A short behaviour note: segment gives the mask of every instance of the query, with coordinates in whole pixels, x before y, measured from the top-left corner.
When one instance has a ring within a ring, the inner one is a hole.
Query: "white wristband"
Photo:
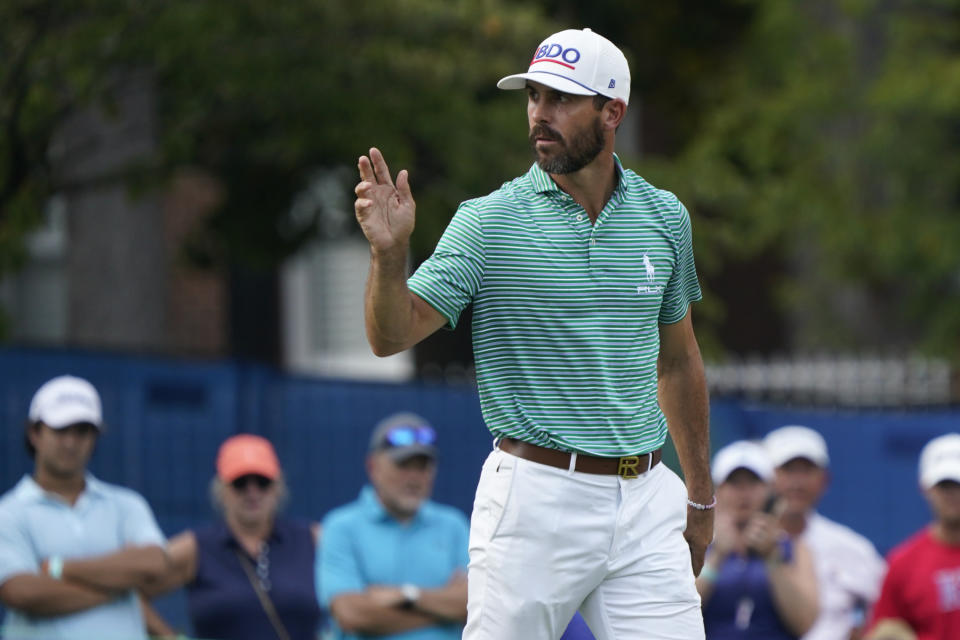
[[[717,504],[717,500],[715,494],[709,504],[703,504],[697,503],[688,499],[687,504],[694,509],[702,511],[711,510],[715,508]]]
[[[62,556],[55,555],[48,558],[47,571],[49,576],[54,579],[59,580],[62,578],[63,566],[64,562]]]

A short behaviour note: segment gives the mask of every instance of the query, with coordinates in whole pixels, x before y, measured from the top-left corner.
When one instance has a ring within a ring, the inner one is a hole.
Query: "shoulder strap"
[[[280,640],[290,640],[290,637],[278,615],[272,601],[256,577],[252,566],[249,559],[239,548],[234,550],[239,559],[240,563],[259,599],[261,604]]]

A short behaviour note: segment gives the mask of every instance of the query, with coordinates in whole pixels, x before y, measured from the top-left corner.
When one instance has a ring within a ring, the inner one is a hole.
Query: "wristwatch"
[[[413,608],[421,596],[421,592],[420,588],[413,584],[407,583],[400,586],[400,591],[404,599],[402,607],[406,608]]]

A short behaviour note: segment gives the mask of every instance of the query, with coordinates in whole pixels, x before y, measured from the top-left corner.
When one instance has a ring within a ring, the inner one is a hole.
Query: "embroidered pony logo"
[[[655,269],[647,254],[644,254],[642,259],[643,263],[645,269],[648,282],[653,282],[655,277]]]
[[[647,254],[643,254],[642,261],[645,272],[647,283],[646,285],[637,286],[637,294],[663,294],[663,285],[657,285],[655,280],[656,274],[655,266],[650,259]]]

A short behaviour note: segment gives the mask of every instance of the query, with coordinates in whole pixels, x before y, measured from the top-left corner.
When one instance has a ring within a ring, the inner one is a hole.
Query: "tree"
[[[958,41],[960,9],[955,2],[889,3],[857,2],[796,3],[778,0],[756,4],[756,15],[738,53],[723,71],[724,82],[715,84],[714,103],[678,158],[656,158],[646,166],[649,173],[670,182],[699,215],[696,224],[707,271],[723,270],[723,262],[774,252],[785,257],[787,267],[773,279],[777,298],[798,324],[790,347],[802,350],[889,349],[960,358],[960,307],[949,301],[957,296],[960,258],[953,249],[960,241],[957,144],[960,104]]]
[[[136,9],[140,3],[121,0],[106,0],[99,2],[68,0],[16,0],[0,4],[0,274],[16,267],[23,258],[22,235],[38,222],[47,197],[59,187],[50,155],[50,144],[58,127],[68,114],[95,100],[106,100],[115,79],[109,71],[123,64],[124,42],[131,37],[130,27],[143,12]]]
[[[222,182],[224,198],[192,253],[197,259],[269,269],[318,233],[318,217],[290,207],[318,171],[347,167],[344,189],[349,190],[356,157],[374,143],[382,147],[394,168],[409,167],[419,206],[414,253],[425,258],[460,200],[487,192],[528,165],[521,99],[495,89],[496,79],[515,70],[545,34],[563,27],[590,26],[624,46],[633,68],[634,108],[642,113],[643,157],[625,159],[658,186],[675,191],[693,212],[698,263],[708,292],[698,332],[713,357],[730,348],[725,326],[751,326],[758,289],[768,288],[792,334],[777,344],[790,349],[857,349],[883,346],[959,357],[960,306],[951,303],[960,281],[957,136],[960,107],[958,2],[950,0],[916,2],[737,0],[638,3],[625,0],[510,2],[305,0],[297,3],[110,0],[12,0],[0,6],[0,272],[16,267],[23,232],[36,221],[49,194],[64,187],[51,161],[50,142],[64,115],[91,103],[109,108],[113,82],[126,70],[148,70],[158,87],[162,147],[154,163],[130,168],[130,176],[158,184],[177,166],[197,166]]]
[[[92,103],[109,105],[111,82],[119,70],[147,70],[155,78],[160,96],[161,152],[153,166],[130,168],[155,179],[182,165],[198,166],[223,181],[226,196],[211,225],[221,258],[273,266],[317,231],[308,224],[289,225],[289,206],[317,168],[355,165],[357,156],[374,143],[382,146],[395,167],[408,166],[420,197],[422,230],[416,237],[420,250],[433,244],[458,201],[501,180],[504,173],[524,165],[522,105],[493,88],[497,78],[515,69],[545,25],[536,9],[511,7],[508,3],[424,0],[391,3],[312,0],[294,3],[273,3],[260,0],[200,3],[184,0],[162,2],[67,0],[15,0],[0,7],[0,217],[0,238],[14,246],[26,227],[37,218],[45,199],[60,186],[51,170],[50,141],[66,114]]]
[[[524,135],[522,105],[496,91],[494,82],[524,56],[541,23],[536,10],[510,7],[507,3],[423,0],[390,3],[323,0],[281,4],[250,0],[226,3],[175,2],[149,28],[148,46],[155,50],[153,61],[160,87],[165,159],[172,166],[187,163],[199,165],[224,180],[228,195],[211,223],[230,259],[274,264],[316,233],[315,225],[287,219],[293,198],[318,168],[349,167],[351,188],[356,158],[374,144],[381,146],[393,168],[410,167],[412,183],[418,195],[420,229],[415,238],[418,253],[433,245],[459,201],[502,180],[503,171],[525,164]]]
[[[22,235],[39,221],[48,196],[69,186],[59,174],[51,142],[67,116],[91,104],[109,111],[114,84],[130,73],[147,74],[156,85],[160,131],[156,157],[123,169],[133,189],[160,189],[173,172],[186,166],[213,176],[222,186],[222,201],[190,244],[189,257],[199,264],[268,272],[319,233],[319,211],[292,207],[317,173],[347,167],[344,191],[351,190],[357,157],[375,143],[383,149],[395,170],[409,167],[420,207],[413,251],[422,258],[435,243],[459,201],[495,186],[527,163],[522,101],[495,88],[496,79],[515,69],[548,24],[534,7],[515,7],[506,1],[406,0],[391,3],[338,0],[304,0],[293,3],[241,0],[202,2],[187,0],[11,0],[0,7],[0,266],[0,273],[15,268],[22,257]]]

